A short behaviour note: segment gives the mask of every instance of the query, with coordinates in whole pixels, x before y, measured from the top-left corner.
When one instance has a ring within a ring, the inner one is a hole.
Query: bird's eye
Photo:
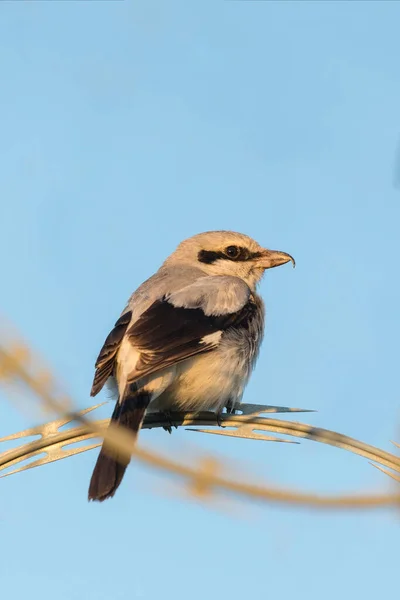
[[[240,253],[240,249],[236,246],[232,245],[233,246],[228,246],[225,251],[226,255],[230,258],[236,258],[238,257]]]

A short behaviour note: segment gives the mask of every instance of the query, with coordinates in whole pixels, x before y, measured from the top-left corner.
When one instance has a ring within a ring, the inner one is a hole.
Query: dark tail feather
[[[88,499],[91,500],[103,501],[114,495],[121,482],[129,462],[126,457],[107,453],[107,449],[105,444],[103,444],[94,469],[89,486]],[[147,394],[142,394],[127,398],[122,402],[117,404],[112,415],[111,420],[121,425],[138,434],[142,424],[150,399]]]

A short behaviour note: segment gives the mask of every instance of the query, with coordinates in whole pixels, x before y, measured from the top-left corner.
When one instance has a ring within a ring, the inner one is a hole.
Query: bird
[[[264,332],[264,302],[257,292],[257,286],[266,270],[295,260],[290,254],[265,248],[245,234],[229,231],[210,231],[197,234],[181,242],[176,249],[162,264],[158,271],[137,288],[130,298],[115,325],[107,337],[96,361],[91,396],[97,395],[106,383],[117,400],[110,421],[129,429],[137,437],[147,412],[161,411],[167,414],[173,411],[214,411],[220,420],[224,408],[233,413],[240,405],[244,390],[256,361]],[[89,484],[88,499],[101,502],[114,496],[129,463],[129,458],[110,450],[104,440]]]

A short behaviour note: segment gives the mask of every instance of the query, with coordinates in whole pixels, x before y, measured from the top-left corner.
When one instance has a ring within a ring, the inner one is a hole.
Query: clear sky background
[[[393,451],[390,440],[399,438],[399,302],[400,190],[394,186],[396,150],[400,132],[400,3],[396,2],[53,2],[0,2],[0,192],[1,311],[47,360],[81,407],[89,406],[94,361],[104,339],[132,291],[153,272],[182,239],[200,231],[223,228],[243,231],[265,245],[294,254],[298,269],[284,267],[268,273],[260,288],[268,309],[267,333],[256,370],[245,394],[245,401],[312,408],[319,412],[298,417]],[[168,480],[132,466],[113,501],[90,505],[85,498],[96,451],[0,480],[0,590],[5,599],[56,600],[184,599],[293,597],[315,599],[394,597],[398,588],[399,520],[393,510],[368,513],[322,513],[271,506],[232,504],[207,507],[186,499]],[[240,471],[250,469],[268,483],[327,493],[391,490],[391,481],[357,456],[307,441],[298,446],[196,435],[186,432],[145,431],[141,442],[159,452],[178,455],[214,451]],[[0,436],[21,430],[44,418],[0,402]]]

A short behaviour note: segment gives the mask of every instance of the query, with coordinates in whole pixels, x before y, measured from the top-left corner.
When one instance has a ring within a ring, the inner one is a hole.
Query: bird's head
[[[239,277],[245,281],[251,289],[255,287],[267,269],[282,265],[290,261],[295,265],[294,258],[287,253],[264,248],[251,238],[243,234],[229,231],[212,231],[196,235],[183,241],[164,263],[166,265],[189,265],[199,268],[208,275],[229,275]]]

